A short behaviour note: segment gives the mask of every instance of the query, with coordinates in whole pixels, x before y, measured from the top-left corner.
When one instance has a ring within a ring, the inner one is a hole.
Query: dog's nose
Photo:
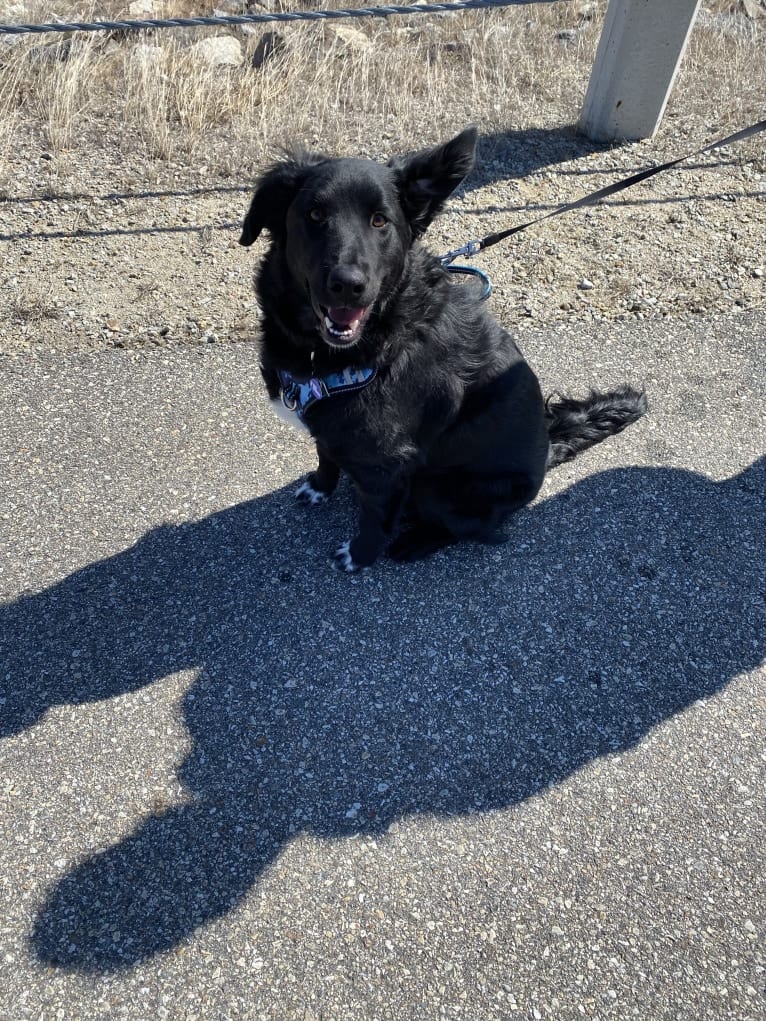
[[[349,305],[358,303],[367,286],[367,279],[365,273],[357,266],[335,266],[329,273],[327,284],[329,292],[339,305]]]

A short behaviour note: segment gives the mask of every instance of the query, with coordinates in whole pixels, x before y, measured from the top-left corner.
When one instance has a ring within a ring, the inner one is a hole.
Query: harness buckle
[[[320,400],[330,395],[325,383],[322,379],[312,376],[308,383],[310,391],[315,400]]]

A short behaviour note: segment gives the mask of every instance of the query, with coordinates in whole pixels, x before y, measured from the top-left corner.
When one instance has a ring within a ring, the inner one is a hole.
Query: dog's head
[[[312,307],[321,338],[332,347],[346,347],[358,342],[369,314],[391,294],[402,274],[410,245],[420,236],[473,166],[478,131],[471,127],[443,145],[390,161],[386,166],[364,159],[332,159],[313,153],[298,153],[272,166],[258,184],[244,223],[240,243],[251,246],[264,228],[270,232],[273,246],[282,251],[290,274]]]

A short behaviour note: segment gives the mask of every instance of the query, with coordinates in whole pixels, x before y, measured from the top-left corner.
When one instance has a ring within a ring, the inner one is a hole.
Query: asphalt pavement
[[[465,545],[413,566],[385,562],[354,578],[333,571],[329,555],[352,532],[353,497],[345,486],[326,508],[299,507],[291,493],[313,460],[309,442],[273,417],[260,389],[255,348],[245,344],[83,354],[32,353],[0,358],[0,1019],[12,1021],[80,1018],[338,1021],[569,1018],[763,1021],[766,1016],[766,672],[766,311],[721,318],[523,330],[520,343],[548,391],[625,382],[646,385],[651,411],[639,424],[550,474],[537,502],[514,519],[505,547]]]

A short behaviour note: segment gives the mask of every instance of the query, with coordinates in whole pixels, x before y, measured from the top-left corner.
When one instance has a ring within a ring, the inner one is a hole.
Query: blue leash
[[[481,280],[483,287],[479,300],[482,301],[487,300],[492,292],[492,285],[489,276],[483,271],[474,266],[445,264],[446,255],[440,260],[448,272],[473,276]]]

